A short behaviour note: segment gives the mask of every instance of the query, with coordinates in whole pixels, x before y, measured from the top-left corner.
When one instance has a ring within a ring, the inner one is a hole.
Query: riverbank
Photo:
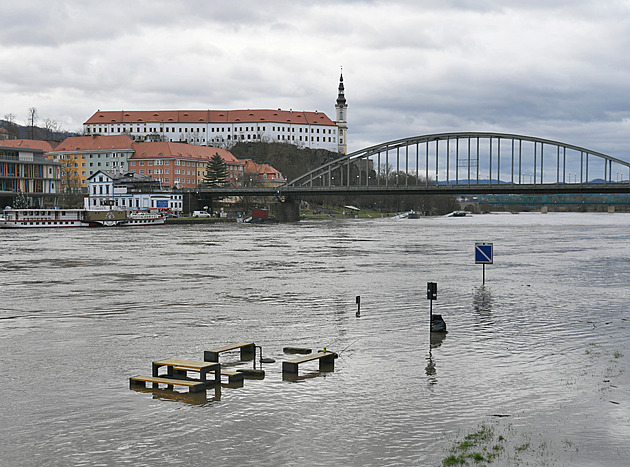
[[[233,217],[225,217],[221,218],[211,217],[200,218],[186,217],[180,217],[176,218],[172,217],[166,219],[166,224],[169,225],[199,224],[205,224],[228,223],[237,223],[237,218]]]

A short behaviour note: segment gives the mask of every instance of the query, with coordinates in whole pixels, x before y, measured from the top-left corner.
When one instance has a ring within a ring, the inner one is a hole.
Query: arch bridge
[[[410,137],[378,144],[335,159],[275,189],[281,194],[398,194],[425,193],[430,194],[450,192],[462,194],[499,193],[630,193],[630,163],[599,152],[570,144],[534,137],[501,133],[473,132],[454,132]]]

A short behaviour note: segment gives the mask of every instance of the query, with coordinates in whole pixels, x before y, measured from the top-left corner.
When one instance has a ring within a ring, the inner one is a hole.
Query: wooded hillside
[[[292,144],[282,143],[246,142],[240,142],[230,148],[230,152],[236,157],[240,159],[251,159],[260,164],[265,163],[270,165],[281,172],[288,182],[302,175],[307,172],[316,168],[329,161],[340,157],[340,154],[324,150],[319,150],[304,148],[300,148]]]

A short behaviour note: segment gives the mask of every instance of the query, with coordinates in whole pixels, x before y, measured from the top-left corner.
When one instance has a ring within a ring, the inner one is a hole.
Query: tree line
[[[0,123],[0,127],[5,129],[7,139],[24,139],[54,141],[61,141],[67,137],[76,135],[76,133],[64,130],[61,123],[49,118],[40,119],[38,111],[36,107],[30,107],[27,113],[27,117],[23,125],[17,123],[17,116],[12,113],[6,113]]]

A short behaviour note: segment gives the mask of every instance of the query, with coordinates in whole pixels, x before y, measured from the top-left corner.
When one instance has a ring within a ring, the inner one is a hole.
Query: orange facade
[[[241,186],[245,162],[238,159],[227,150],[213,147],[190,145],[183,143],[160,142],[134,144],[135,154],[129,159],[129,169],[141,175],[147,175],[159,180],[163,187],[188,188],[196,188],[204,179],[208,163],[215,154],[219,154],[227,166],[228,176],[228,183],[233,186]]]

